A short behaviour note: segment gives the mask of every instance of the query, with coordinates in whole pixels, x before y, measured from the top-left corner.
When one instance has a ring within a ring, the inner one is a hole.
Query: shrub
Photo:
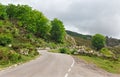
[[[103,48],[100,50],[100,54],[101,52],[104,56],[109,57],[113,57],[114,54],[109,50],[107,48]]]
[[[8,56],[10,60],[11,61],[16,62],[20,59],[20,55],[19,54],[15,52],[13,52],[9,53],[9,56]]]
[[[59,50],[57,49],[50,49],[49,52],[59,53]]]
[[[12,47],[15,51],[17,49],[28,48],[33,48],[33,46],[29,43],[14,43],[12,46]]]
[[[36,42],[35,43],[36,47],[41,47],[45,48],[46,47],[46,43],[43,39],[39,38],[35,40]]]
[[[59,49],[60,53],[70,54],[70,50],[67,48],[61,48]]]
[[[32,56],[33,56],[40,55],[38,54],[40,53],[35,50],[31,50],[30,52],[29,50],[29,55]]]
[[[18,37],[19,35],[19,29],[15,28],[14,29],[12,33],[14,36],[14,37]]]
[[[23,25],[21,21],[18,21],[17,24],[21,27]]]
[[[105,46],[105,42],[106,40],[104,36],[100,34],[97,34],[93,36],[92,39],[92,45],[97,49],[95,50],[99,50]]]
[[[29,39],[33,37],[32,33],[28,33],[26,36],[28,40]]]
[[[5,46],[11,43],[12,42],[12,38],[6,35],[0,35],[0,45]]]
[[[8,56],[9,52],[8,52],[10,49],[6,47],[0,47],[0,60],[8,60]]]
[[[77,49],[73,49],[71,52],[71,54],[75,54],[76,51],[77,53]]]
[[[0,20],[0,27],[4,26],[3,25],[3,21]]]
[[[49,43],[48,46],[49,47],[52,49],[56,49],[57,47],[58,46],[54,43]]]

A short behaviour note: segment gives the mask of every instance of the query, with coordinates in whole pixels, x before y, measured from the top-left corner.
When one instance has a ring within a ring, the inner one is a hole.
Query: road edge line
[[[75,62],[74,58],[71,56],[72,58],[72,63],[70,67],[64,77],[68,77],[68,73],[73,69],[70,69],[74,66]]]

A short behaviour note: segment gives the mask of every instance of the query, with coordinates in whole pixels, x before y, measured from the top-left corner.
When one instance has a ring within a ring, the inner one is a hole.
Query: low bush
[[[56,49],[57,47],[58,46],[54,43],[49,43],[48,46],[49,47],[52,49]]]
[[[40,53],[35,50],[31,50],[33,51],[29,51],[29,55],[35,57],[33,56],[40,55],[38,54]]]
[[[67,48],[61,48],[59,49],[60,53],[68,54],[71,54],[70,50]]]
[[[75,54],[76,51],[77,53],[77,49],[73,49],[71,52],[71,54]]]
[[[32,33],[28,33],[30,34],[26,34],[27,39],[29,39],[33,37]]]
[[[6,47],[0,47],[0,60],[8,60],[8,58],[9,52],[7,52],[11,50],[10,49]]]
[[[100,50],[100,54],[101,52],[104,56],[109,57],[113,57],[114,54],[109,50],[107,48],[103,48]]]
[[[59,53],[59,50],[57,49],[50,49],[49,52],[58,53]]]
[[[0,20],[0,29],[3,25],[3,21]]]
[[[0,47],[0,60],[6,62],[11,61],[12,62],[16,62],[20,59],[20,55],[13,50],[9,49],[11,48],[4,47]],[[1,63],[0,62],[0,64],[1,64]]]
[[[15,50],[25,48],[33,48],[33,46],[29,43],[14,43],[12,46],[13,49]]]
[[[11,43],[12,42],[12,38],[10,36],[4,35],[0,35],[0,44],[1,46],[5,46]]]
[[[13,51],[14,52],[9,53],[8,58],[9,56],[9,60],[13,62],[17,62],[20,58],[20,54],[17,53]]]
[[[45,48],[46,47],[46,43],[43,39],[39,38],[35,40],[37,41],[35,43],[36,47],[41,47]]]

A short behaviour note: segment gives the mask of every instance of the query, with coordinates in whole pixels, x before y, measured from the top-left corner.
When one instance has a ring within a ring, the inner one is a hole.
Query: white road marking
[[[69,68],[68,72],[72,71],[71,70],[71,68]]]
[[[66,72],[65,77],[68,77],[68,73],[67,74]]]
[[[73,67],[75,62],[73,58],[71,59],[73,59],[73,63],[72,63],[71,67]]]
[[[72,57],[73,61],[70,68],[69,68],[67,73],[66,73],[64,77],[68,77],[68,73],[70,72],[72,67],[74,66],[75,62],[73,58]]]

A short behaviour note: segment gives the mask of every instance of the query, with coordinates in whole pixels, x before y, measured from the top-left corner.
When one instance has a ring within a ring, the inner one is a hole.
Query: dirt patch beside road
[[[99,68],[95,65],[94,64],[85,62],[85,61],[74,56],[73,57],[75,61],[75,64],[73,68],[72,69],[71,74],[70,72],[69,77],[74,77],[72,76],[77,77],[120,77],[120,75],[116,74],[112,74],[107,72],[106,71]]]

